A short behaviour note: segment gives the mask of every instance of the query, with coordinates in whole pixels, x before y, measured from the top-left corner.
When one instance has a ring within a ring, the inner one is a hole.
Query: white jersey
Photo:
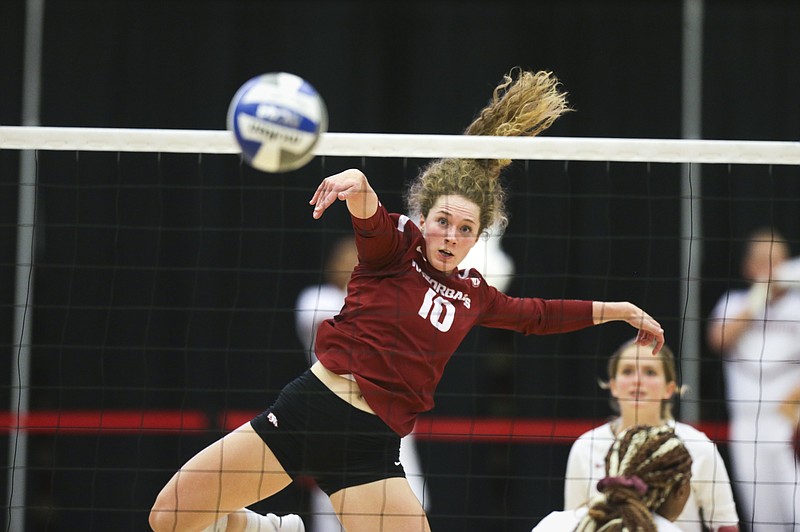
[[[314,351],[314,342],[318,326],[322,321],[332,318],[338,314],[344,303],[346,291],[331,284],[323,284],[306,287],[299,295],[296,304],[295,312],[296,328],[299,339],[307,353],[310,365],[317,360]]]
[[[578,509],[562,511],[552,512],[536,525],[531,532],[569,532],[574,530],[588,510],[585,506]],[[656,525],[656,529],[660,532],[683,532],[676,525],[658,514],[653,514],[653,518]]]
[[[778,404],[800,383],[800,290],[791,290],[765,308],[765,314],[753,322],[734,344],[725,346],[723,362],[729,411],[733,418],[741,415],[749,417],[777,415]],[[748,290],[730,291],[719,300],[711,315],[711,320],[725,320],[741,315],[748,303]]]
[[[754,528],[760,532],[781,532],[790,528],[789,524],[795,524],[800,510],[800,473],[793,445],[794,425],[779,412],[779,405],[800,383],[800,289],[791,289],[776,300],[767,305],[759,319],[753,319],[748,327],[736,341],[724,346],[723,361],[728,409],[730,421],[729,449],[743,520],[755,523]],[[748,290],[730,291],[722,297],[712,312],[711,319],[716,320],[732,319],[742,314],[748,304]]]
[[[675,523],[683,532],[702,532],[700,508],[706,525],[713,531],[722,526],[737,525],[739,520],[726,467],[715,444],[702,432],[687,424],[676,422],[670,422],[676,434],[681,439],[692,458],[691,493],[683,511]],[[605,476],[605,458],[615,438],[610,422],[582,434],[574,443],[569,454],[565,479],[565,509],[574,509],[587,504],[588,500],[598,493],[596,485]]]

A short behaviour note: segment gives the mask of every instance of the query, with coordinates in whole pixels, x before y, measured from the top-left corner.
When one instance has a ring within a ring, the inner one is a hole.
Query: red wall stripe
[[[33,434],[118,434],[122,433],[169,434],[209,431],[215,426],[227,432],[236,428],[250,420],[258,411],[229,411],[222,414],[214,425],[203,411],[187,410],[151,410],[145,411],[123,410],[79,410],[75,411],[35,411],[19,416],[11,412],[0,412],[0,431],[7,433],[18,429]],[[604,422],[604,420],[576,419],[531,419],[446,417],[423,416],[418,419],[415,430],[415,437],[420,441],[500,443],[546,443],[569,444],[584,432]],[[719,442],[727,442],[728,435],[727,422],[703,422],[695,425],[713,440]]]

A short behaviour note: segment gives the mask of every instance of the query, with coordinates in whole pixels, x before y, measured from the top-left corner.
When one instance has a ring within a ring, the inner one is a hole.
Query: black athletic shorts
[[[322,490],[329,495],[345,488],[388,478],[405,477],[405,472],[399,460],[400,437],[377,416],[355,408],[328,389],[309,369],[284,388],[272,406],[251,420],[251,425],[268,446],[291,477],[306,476],[313,478]]]

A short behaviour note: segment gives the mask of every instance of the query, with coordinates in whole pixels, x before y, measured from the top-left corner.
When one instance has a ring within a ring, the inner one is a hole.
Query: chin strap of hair
[[[642,496],[647,492],[648,486],[641,478],[635,475],[628,476],[619,476],[605,477],[598,482],[597,487],[599,492],[604,493],[608,488],[615,487],[622,487],[632,489]]]

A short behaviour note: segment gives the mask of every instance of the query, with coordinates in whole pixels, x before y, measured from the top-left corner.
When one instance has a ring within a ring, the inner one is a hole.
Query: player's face
[[[442,195],[426,215],[420,218],[420,227],[426,240],[426,253],[429,263],[437,270],[448,273],[454,271],[477,241],[480,229],[479,221],[480,217],[480,208],[474,203],[459,195]]]
[[[670,398],[675,391],[676,382],[667,382],[664,369],[664,364],[660,357],[655,357],[646,349],[634,344],[630,346],[621,354],[615,375],[609,381],[612,396],[616,398],[620,406],[623,416],[632,414],[636,415],[641,423],[654,423],[661,420],[661,409],[662,401]]]
[[[759,241],[750,243],[748,254],[745,260],[744,267],[744,273],[746,278],[751,281],[755,281],[764,282],[772,278],[774,270],[784,262],[788,256],[788,250],[787,245],[781,242]]]

